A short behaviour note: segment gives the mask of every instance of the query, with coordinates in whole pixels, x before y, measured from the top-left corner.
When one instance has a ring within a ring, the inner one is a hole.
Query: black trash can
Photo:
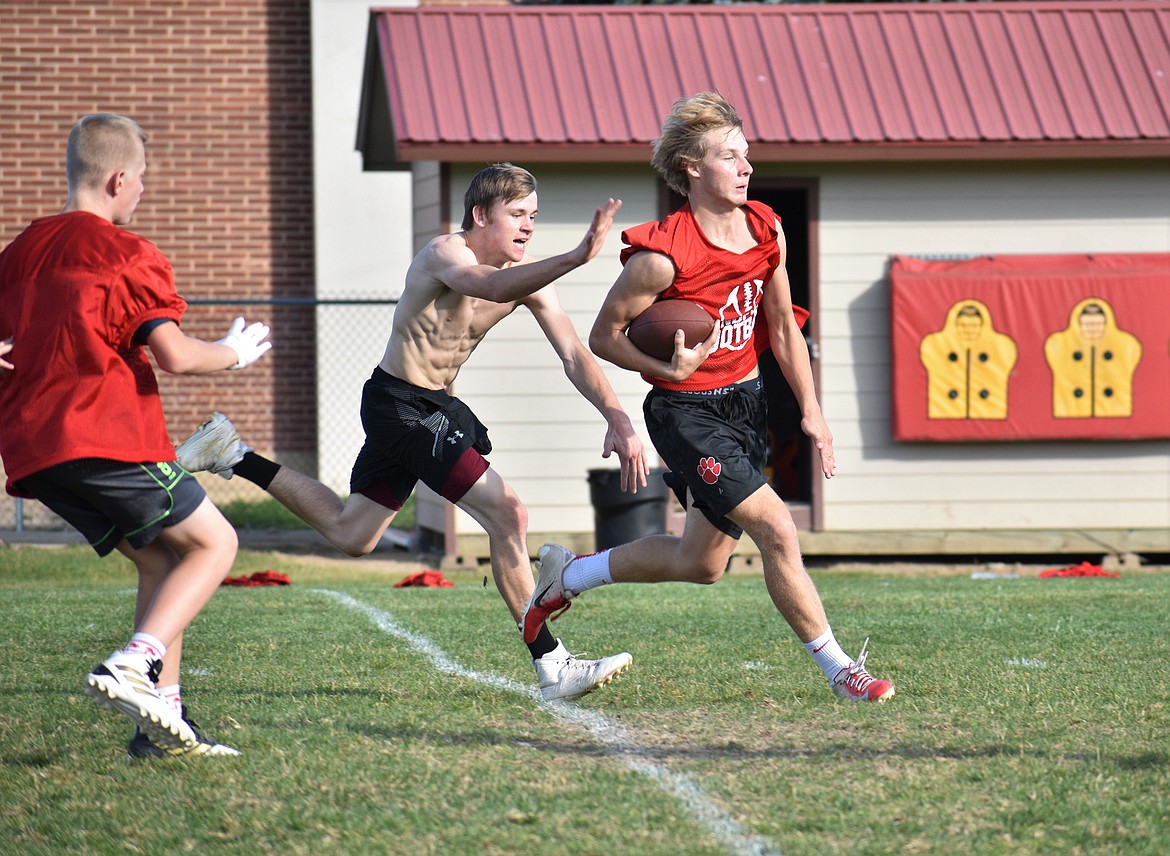
[[[647,486],[634,494],[621,491],[620,469],[598,469],[587,472],[595,521],[595,549],[599,551],[631,542],[647,535],[664,533],[666,529],[666,502],[670,492],[662,479],[663,469],[652,469],[647,479]]]

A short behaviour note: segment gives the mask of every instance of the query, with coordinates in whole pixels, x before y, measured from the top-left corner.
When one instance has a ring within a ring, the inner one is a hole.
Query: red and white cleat
[[[867,652],[868,638],[867,638],[856,661],[838,674],[831,684],[834,693],[841,698],[859,702],[882,702],[895,696],[895,688],[892,682],[875,678],[864,668]]]

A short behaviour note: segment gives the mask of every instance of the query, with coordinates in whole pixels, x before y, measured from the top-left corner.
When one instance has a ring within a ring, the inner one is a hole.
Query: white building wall
[[[821,400],[835,437],[841,473],[823,486],[825,531],[965,529],[1170,528],[1170,442],[930,444],[894,444],[890,428],[890,359],[887,268],[891,255],[911,255],[1170,251],[1170,169],[1127,163],[862,165],[779,167],[757,164],[757,177],[820,177],[819,267]],[[492,430],[492,464],[517,490],[530,512],[530,547],[545,533],[592,532],[593,522],[586,471],[613,464],[598,457],[604,429],[599,415],[574,391],[532,317],[522,308],[491,332],[460,374],[455,390]],[[607,244],[599,258],[562,280],[557,290],[584,340],[601,300],[619,271],[620,230],[657,217],[657,185],[649,167],[531,165],[540,182],[540,219],[531,252],[539,258],[565,251],[579,240],[592,209],[611,191],[625,202]],[[647,387],[636,375],[602,364],[646,443],[640,405]],[[477,166],[452,166],[449,189],[452,217],[460,216],[462,192]],[[460,511],[455,532],[477,534],[479,527]]]
[[[825,530],[868,530],[1170,527],[1170,442],[1054,442],[957,444],[893,443],[890,427],[890,363],[887,266],[891,255],[1170,252],[1170,164],[1080,163],[843,166],[820,169],[820,271],[822,400],[834,438],[841,473],[825,485]]]
[[[355,147],[370,3],[351,0],[311,0],[315,263],[318,299],[397,298],[412,254],[411,172],[362,172],[362,157]],[[317,310],[318,478],[340,493],[346,494],[353,460],[364,439],[359,414],[362,385],[380,359],[390,330],[392,306],[323,306]],[[299,343],[283,341],[274,330],[275,347],[295,348]],[[380,6],[418,5],[390,0]]]

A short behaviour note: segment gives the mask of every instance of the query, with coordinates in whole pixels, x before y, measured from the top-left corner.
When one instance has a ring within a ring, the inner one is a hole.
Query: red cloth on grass
[[[454,587],[454,583],[449,581],[444,578],[441,572],[428,570],[417,572],[408,576],[397,583],[393,587],[412,587],[416,586],[431,587]]]
[[[289,575],[271,570],[257,572],[247,577],[229,577],[224,579],[221,585],[248,587],[285,585],[292,584]]]
[[[1040,573],[1040,578],[1063,577],[1120,577],[1119,573],[1104,571],[1100,565],[1095,565],[1083,560],[1079,565],[1066,568],[1045,570]]]

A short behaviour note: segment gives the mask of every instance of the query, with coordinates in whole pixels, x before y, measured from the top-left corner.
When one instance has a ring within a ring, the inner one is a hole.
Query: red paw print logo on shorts
[[[698,472],[707,484],[714,484],[718,479],[721,471],[722,465],[712,457],[700,458],[698,468]]]

